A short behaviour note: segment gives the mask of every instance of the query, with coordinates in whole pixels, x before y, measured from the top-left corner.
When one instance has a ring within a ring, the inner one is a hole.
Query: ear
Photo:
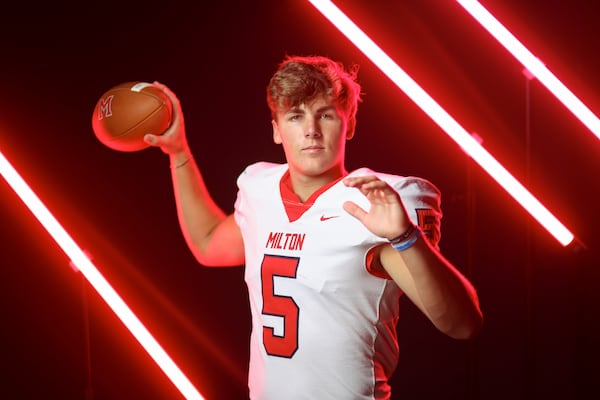
[[[282,142],[277,123],[274,119],[270,122],[272,123],[273,133],[273,139],[274,143],[279,144],[283,143]]]
[[[346,140],[349,140],[353,138],[355,132],[356,124],[357,122],[355,117],[351,117],[348,121],[347,123],[346,134]]]

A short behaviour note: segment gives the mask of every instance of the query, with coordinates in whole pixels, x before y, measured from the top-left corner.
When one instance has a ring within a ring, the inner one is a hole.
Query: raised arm
[[[146,135],[145,141],[153,146],[160,147],[162,151],[169,155],[171,166],[171,173],[174,193],[179,223],[184,237],[188,246],[198,261],[205,266],[235,266],[244,264],[243,242],[240,231],[232,215],[226,215],[214,201],[207,189],[204,180],[189,148],[186,137],[184,119],[180,103],[174,93],[165,86],[155,82],[169,97],[173,105],[173,115],[172,122],[168,130],[160,136],[154,135]]]
[[[419,309],[425,314],[438,329],[453,338],[464,339],[473,337],[480,330],[483,320],[476,292],[470,282],[430,244],[423,234],[419,235],[419,230],[416,235],[410,235],[409,240],[403,242],[409,247],[398,250],[388,244],[379,247],[376,259],[380,265]],[[354,203],[348,202],[344,204],[345,210],[358,219],[373,233],[391,240],[405,233],[412,225],[405,208],[397,192],[386,183],[373,176],[348,178],[344,181],[346,185],[359,189],[370,201],[372,208],[367,212]],[[410,244],[415,237],[414,244]]]

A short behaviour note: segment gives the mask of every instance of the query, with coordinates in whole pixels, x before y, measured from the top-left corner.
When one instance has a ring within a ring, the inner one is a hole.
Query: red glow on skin
[[[330,99],[320,96],[307,104],[301,104],[278,112],[276,120],[272,121],[274,143],[282,145],[288,164],[293,190],[303,202],[316,190],[338,179],[346,174],[344,163],[345,153],[345,142],[353,136],[353,130],[349,129],[347,117],[337,110]]]

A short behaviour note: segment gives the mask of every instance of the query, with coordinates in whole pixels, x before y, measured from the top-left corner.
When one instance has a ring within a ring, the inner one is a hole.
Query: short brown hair
[[[355,118],[360,98],[361,87],[356,81],[358,66],[354,65],[347,69],[340,63],[323,56],[288,56],[281,62],[267,87],[267,102],[274,119],[278,109],[293,107],[312,100],[321,95],[330,96],[341,110],[345,111],[349,120]]]

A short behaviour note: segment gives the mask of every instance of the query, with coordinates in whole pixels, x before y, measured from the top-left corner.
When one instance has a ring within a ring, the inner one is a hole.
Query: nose
[[[320,137],[321,135],[321,131],[320,126],[318,122],[318,119],[314,118],[307,118],[307,126],[305,132],[305,136],[308,137]]]

